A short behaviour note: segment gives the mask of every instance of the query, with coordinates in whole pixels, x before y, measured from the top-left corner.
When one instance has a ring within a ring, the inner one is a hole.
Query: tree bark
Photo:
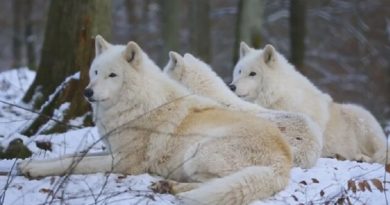
[[[12,40],[13,44],[12,48],[13,58],[13,64],[12,66],[16,68],[21,66],[22,64],[22,45],[23,47],[21,34],[22,26],[22,18],[23,20],[22,11],[22,7],[23,3],[22,0],[15,0],[12,2],[13,10],[13,33]]]
[[[36,65],[35,48],[35,44],[36,34],[33,33],[33,26],[32,17],[33,1],[35,0],[24,0],[24,6],[23,10],[25,22],[24,29],[24,40],[26,47],[27,66],[29,69],[36,70]]]
[[[261,35],[261,27],[263,19],[264,10],[265,2],[264,0],[240,0],[238,4],[238,8],[236,26],[236,38],[234,46],[233,61],[234,65],[237,61],[239,56],[239,50],[240,42],[243,41],[249,45],[255,48],[259,48],[262,42]]]
[[[210,38],[210,21],[209,17],[210,9],[210,2],[207,0],[190,0],[190,10],[189,14],[190,16],[189,20],[190,30],[190,47],[191,53],[205,61],[205,62],[210,63],[211,61],[211,52],[210,48],[211,43]]]
[[[291,55],[290,59],[291,63],[295,65],[304,75],[305,73],[304,64],[305,46],[304,42],[305,36],[306,30],[305,32],[305,27],[306,5],[305,0],[291,0],[290,3],[290,45]]]
[[[52,116],[54,110],[64,103],[69,101],[70,107],[66,110],[61,123],[55,123],[55,125],[49,128],[47,132],[53,132],[64,131],[68,129],[67,121],[76,117],[82,116],[90,110],[89,105],[83,98],[83,91],[88,82],[88,73],[89,67],[94,55],[94,37],[97,33],[103,35],[106,39],[110,39],[111,31],[111,2],[104,0],[69,0],[65,1],[61,0],[52,0],[49,9],[48,19],[45,32],[45,38],[42,50],[40,63],[38,69],[36,78],[24,97],[23,101],[27,103],[31,103],[35,109],[40,109],[43,115],[38,116],[25,131],[24,129],[23,134],[30,136],[41,130],[42,125],[46,124],[48,120],[47,116]],[[66,78],[80,71],[80,77],[72,80],[58,88]]]
[[[171,0],[169,1],[160,1],[161,11],[161,18],[162,20],[161,24],[161,28],[163,43],[163,47],[161,55],[160,54],[159,64],[162,65],[166,62],[169,51],[178,51],[179,47],[179,43],[180,16],[180,12],[178,12],[180,8],[180,0]]]
[[[136,0],[125,0],[124,5],[125,3],[127,15],[127,22],[130,28],[129,30],[128,28],[128,38],[134,41],[137,42],[139,41],[139,33],[142,33],[142,23],[143,18],[142,14],[143,10],[139,4],[140,3],[144,4],[146,2],[139,2]]]

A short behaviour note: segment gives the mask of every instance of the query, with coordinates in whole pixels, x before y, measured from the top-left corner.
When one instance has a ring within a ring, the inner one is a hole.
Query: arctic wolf
[[[173,52],[169,52],[170,59],[164,70],[169,76],[185,86],[196,94],[208,97],[220,103],[226,107],[232,110],[242,111],[256,115],[262,118],[276,123],[281,132],[292,148],[294,159],[294,165],[304,168],[309,168],[315,165],[316,161],[320,157],[322,148],[322,133],[317,124],[313,122],[310,118],[302,114],[280,111],[270,110],[254,104],[244,101],[236,96],[217,75],[210,66],[190,54],[185,54],[183,58],[180,54]]]
[[[108,44],[102,37],[96,36],[96,56],[90,68],[90,82],[85,92],[94,109],[95,119],[100,135],[104,137],[110,148],[111,154],[99,156],[86,156],[80,159],[76,157],[60,158],[47,161],[25,161],[19,165],[21,172],[32,177],[65,174],[70,168],[73,174],[84,174],[100,172],[111,172],[136,175],[147,172],[166,177],[171,192],[177,194],[184,204],[213,204],[236,205],[247,204],[254,200],[268,197],[281,190],[288,184],[290,171],[292,164],[292,154],[290,148],[275,125],[250,115],[224,109],[215,102],[191,93],[181,85],[170,79],[155,65],[136,43],[130,42],[125,46]],[[80,160],[75,165],[74,160]]]
[[[304,113],[309,116],[318,123],[324,132],[324,146],[322,152],[322,156],[327,157],[337,157],[350,160],[362,160],[368,162],[374,162],[385,163],[386,155],[386,146],[387,142],[384,133],[379,124],[370,112],[361,107],[351,104],[341,104],[335,103],[329,95],[322,92],[316,87],[305,77],[301,74],[280,54],[271,45],[267,45],[264,49],[256,50],[251,48],[242,41],[240,49],[240,60],[236,65],[233,72],[233,80],[231,87],[239,97],[246,100],[263,106],[267,108],[281,110]]]

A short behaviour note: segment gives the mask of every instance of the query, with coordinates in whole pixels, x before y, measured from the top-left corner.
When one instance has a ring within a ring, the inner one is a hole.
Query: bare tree
[[[235,63],[238,58],[238,53],[240,42],[243,41],[249,45],[255,48],[259,48],[262,42],[261,37],[261,25],[263,20],[265,1],[263,0],[240,0],[238,4],[238,9],[236,25],[236,37],[234,47],[233,62]]]
[[[199,57],[203,60],[209,63],[211,60],[211,52],[210,47],[211,49],[210,43],[211,45],[210,36],[210,20],[209,16],[210,10],[210,1],[206,0],[190,0],[189,8],[190,10],[189,15],[190,15],[189,19],[190,35],[190,49],[192,53]]]
[[[144,1],[140,2],[139,0],[125,0],[124,4],[126,7],[127,19],[128,25],[130,28],[128,34],[127,32],[128,37],[134,41],[139,41],[139,34],[142,33],[142,26],[144,18],[143,18],[142,14],[144,13],[144,9],[142,8],[143,4],[145,4],[148,2]]]
[[[180,13],[178,12],[180,8],[180,0],[171,0],[169,1],[160,1],[161,11],[161,29],[163,41],[163,47],[162,52],[160,56],[159,63],[161,66],[166,61],[168,52],[172,50],[176,52],[179,48],[179,40],[180,18]]]
[[[70,104],[62,119],[63,124],[58,122],[48,131],[64,131],[69,128],[63,125],[68,121],[78,116],[83,116],[89,109],[89,105],[83,98],[83,91],[88,81],[88,74],[89,66],[94,54],[93,48],[94,42],[93,38],[96,34],[100,34],[109,39],[111,34],[111,2],[104,0],[70,0],[66,1],[58,0],[52,0],[49,8],[48,19],[45,32],[45,38],[42,50],[41,58],[36,77],[23,99],[24,102],[32,104],[34,109],[39,109],[42,114],[34,120],[30,126],[24,130],[24,134],[29,136],[35,134],[48,120],[47,116],[52,116],[54,110],[60,106],[65,102],[69,102]],[[64,80],[68,77],[73,75],[79,71],[81,76],[72,79],[63,84]]]
[[[22,45],[23,47],[21,34],[22,26],[22,22],[23,18],[22,13],[22,8],[23,4],[22,0],[15,0],[12,2],[13,10],[13,31],[12,40],[13,44],[12,48],[13,58],[13,67],[20,67],[22,64]]]
[[[290,47],[291,55],[290,60],[301,72],[305,74],[304,66],[305,44],[304,46],[305,32],[305,23],[306,5],[305,0],[291,0],[290,3],[290,19],[289,17],[290,23]]]
[[[36,68],[35,46],[35,40],[36,38],[33,32],[33,25],[32,16],[33,4],[34,0],[24,0],[24,4],[23,9],[25,23],[24,28],[24,42],[26,46],[26,50],[27,64],[28,68],[35,70]]]

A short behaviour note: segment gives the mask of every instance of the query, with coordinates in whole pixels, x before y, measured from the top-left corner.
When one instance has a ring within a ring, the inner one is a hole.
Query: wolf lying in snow
[[[335,103],[329,95],[322,92],[316,87],[305,77],[301,74],[280,54],[270,45],[267,45],[264,49],[256,50],[251,48],[242,41],[240,49],[240,58],[234,69],[231,87],[239,97],[246,100],[263,106],[272,109],[303,113],[308,115],[319,124],[324,133],[324,144],[322,152],[322,156],[327,157],[339,157],[350,160],[360,160],[368,162],[374,162],[385,163],[386,155],[386,138],[382,129],[372,114],[363,108],[352,104],[341,104]]]
[[[32,177],[39,177],[51,175],[62,175],[70,171],[75,174],[84,174],[100,172],[110,172],[128,174],[140,174],[146,172],[166,177],[172,192],[178,194],[185,204],[213,204],[236,205],[247,204],[254,200],[268,197],[281,190],[288,184],[290,171],[292,164],[292,154],[290,148],[275,125],[251,115],[225,109],[214,101],[192,94],[182,86],[167,77],[149,58],[136,43],[130,42],[125,46],[111,45],[98,35],[96,41],[96,56],[90,68],[90,82],[84,94],[94,106],[95,120],[101,135],[109,145],[112,154],[98,156],[72,157],[41,161],[25,161],[18,165],[21,172]]]
[[[314,166],[321,153],[322,145],[322,133],[317,124],[307,117],[301,114],[281,111],[277,111],[266,109],[251,103],[242,100],[236,96],[208,65],[190,54],[185,54],[184,58],[175,52],[170,52],[170,60],[164,70],[170,77],[185,85],[189,89],[195,93],[215,100],[231,110],[243,111],[249,113],[255,114],[260,117],[276,123],[286,140],[288,141],[292,148],[294,159],[294,164],[303,168],[309,168]]]

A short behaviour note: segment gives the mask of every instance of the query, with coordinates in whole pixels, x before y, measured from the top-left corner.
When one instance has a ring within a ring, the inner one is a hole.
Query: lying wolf
[[[271,45],[267,45],[264,49],[256,50],[251,48],[242,41],[240,49],[240,59],[237,63],[234,69],[233,76],[232,88],[238,96],[246,100],[263,106],[272,109],[303,113],[311,117],[314,121],[318,123],[324,133],[322,156],[327,157],[336,157],[351,160],[360,160],[368,162],[374,162],[385,163],[387,153],[386,149],[387,143],[385,135],[378,122],[370,112],[359,106],[351,104],[341,104],[334,102],[330,96],[320,90],[305,77],[301,74],[279,53]]]
[[[90,68],[90,82],[84,94],[93,105],[96,126],[110,148],[110,154],[98,156],[68,157],[42,161],[25,161],[18,165],[22,173],[32,177],[41,177],[51,175],[61,175],[70,172],[76,174],[84,174],[100,172],[110,172],[135,175],[147,172],[166,177],[170,191],[178,195],[184,204],[210,204],[237,205],[248,204],[253,200],[266,198],[283,189],[288,183],[292,160],[291,150],[278,129],[274,124],[248,114],[227,110],[214,101],[195,95],[191,95],[187,89],[167,77],[149,58],[136,43],[130,42],[125,46],[108,44],[102,37],[96,36],[96,56]],[[159,187],[159,183],[153,187]]]
[[[294,165],[304,168],[309,168],[314,166],[321,153],[322,145],[322,134],[317,124],[312,121],[309,117],[296,113],[281,111],[269,110],[257,105],[245,101],[236,96],[226,85],[220,77],[214,72],[210,66],[190,54],[185,54],[184,58],[175,52],[170,52],[170,60],[163,70],[171,77],[184,85],[189,89],[195,93],[215,100],[223,105],[227,108],[233,110],[241,111],[257,115],[257,116],[275,123],[278,127],[292,148],[294,160]]]

